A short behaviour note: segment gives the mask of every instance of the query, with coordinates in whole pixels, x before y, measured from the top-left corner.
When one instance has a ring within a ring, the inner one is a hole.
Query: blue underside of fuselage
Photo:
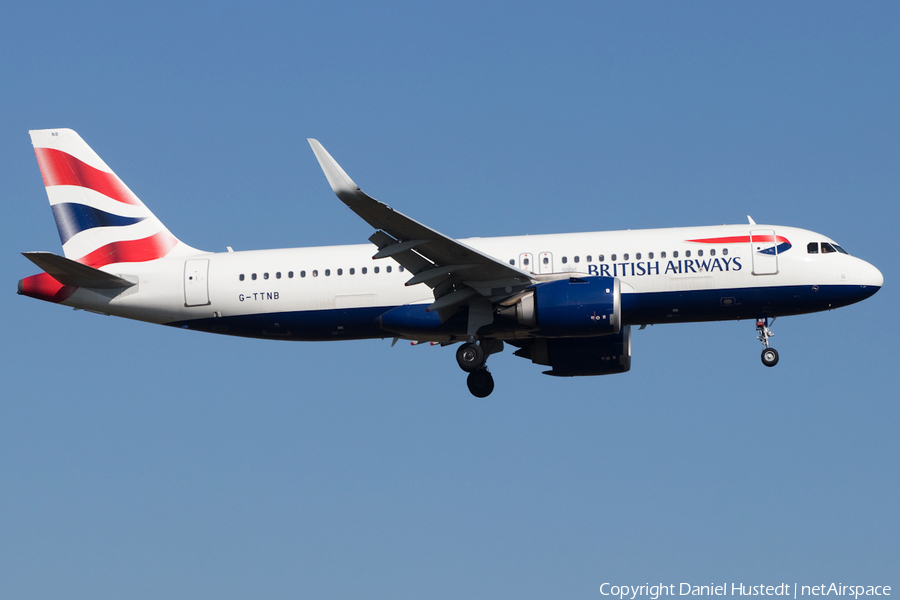
[[[168,324],[180,328],[253,338],[313,341],[399,337],[456,336],[465,338],[467,318],[464,310],[441,325],[437,314],[425,312],[426,304],[395,307],[391,306],[267,313],[186,320]],[[749,319],[803,314],[833,309],[860,301],[874,294],[880,288],[872,286],[832,285],[747,288],[622,294],[622,317],[624,325],[633,325]],[[512,321],[498,318],[492,325],[479,331],[484,335],[522,328]],[[391,317],[380,318],[390,312]]]

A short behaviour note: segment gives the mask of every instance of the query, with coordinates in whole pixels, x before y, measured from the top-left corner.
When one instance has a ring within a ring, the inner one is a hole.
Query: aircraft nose
[[[882,287],[884,279],[883,280],[883,275],[879,269],[867,262],[862,261],[863,265],[860,274],[861,285],[870,286],[879,289]]]
[[[854,270],[852,282],[859,285],[857,294],[860,300],[867,298],[875,294],[882,287],[884,279],[881,271],[869,263],[858,258],[859,263]]]

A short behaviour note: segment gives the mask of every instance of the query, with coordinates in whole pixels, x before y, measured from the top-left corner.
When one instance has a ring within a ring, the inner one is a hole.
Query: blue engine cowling
[[[628,372],[631,366],[631,326],[624,326],[617,334],[588,338],[540,338],[517,344],[523,346],[514,354],[531,359],[534,363],[550,366],[553,368],[543,373],[550,375],[563,377],[604,375]]]
[[[619,279],[610,277],[573,277],[536,285],[531,296],[523,297],[520,308],[520,322],[524,314],[532,319],[538,330],[536,335],[555,337],[588,337],[617,334],[621,328],[621,292]]]

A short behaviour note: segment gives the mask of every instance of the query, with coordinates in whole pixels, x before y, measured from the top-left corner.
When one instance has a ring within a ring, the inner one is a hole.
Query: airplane
[[[316,341],[382,338],[457,347],[456,358],[472,395],[482,398],[493,392],[494,382],[485,360],[508,344],[516,348],[514,354],[549,368],[544,374],[567,377],[624,373],[631,368],[632,328],[656,324],[753,319],[762,348],[763,365],[774,367],[780,358],[769,342],[776,317],[830,310],[864,300],[880,290],[884,279],[877,267],[852,256],[830,238],[808,230],[785,226],[748,224],[485,238],[452,239],[365,194],[316,139],[307,140],[336,196],[375,230],[368,244],[211,253],[188,246],[173,235],[76,132],[66,128],[29,131],[63,248],[63,256],[48,252],[22,253],[44,272],[19,280],[18,294],[87,311],[204,332],[277,340]]]

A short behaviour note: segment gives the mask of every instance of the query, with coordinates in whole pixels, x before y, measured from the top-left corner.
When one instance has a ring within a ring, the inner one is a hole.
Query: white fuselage
[[[882,282],[881,273],[869,263],[840,252],[809,254],[808,243],[834,243],[824,236],[800,228],[761,225],[721,226],[464,239],[463,243],[500,260],[537,275],[570,274],[612,276],[622,281],[623,304],[631,297],[631,323],[748,318],[817,311],[854,302],[875,292]],[[373,245],[351,245],[201,254],[187,258],[166,258],[147,263],[121,263],[102,270],[136,279],[139,283],[118,296],[80,288],[64,304],[105,313],[162,324],[188,324],[192,321],[300,313],[334,314],[336,328],[343,312],[432,303],[435,297],[426,285],[405,286],[411,275],[390,259],[372,260]],[[677,296],[680,303],[690,305],[692,296],[708,298],[718,292],[726,294],[708,317],[696,317],[696,309],[673,307],[676,312],[659,317],[660,307],[645,313],[641,311],[641,297],[658,299]],[[750,244],[750,232],[768,230],[790,241],[790,248],[771,255],[757,254]],[[788,301],[790,308],[779,309],[777,290],[790,290],[803,287],[821,294],[824,302],[813,302],[803,311]],[[774,293],[764,316],[758,306],[726,306],[733,290],[766,290]],[[278,337],[275,320],[259,337]],[[831,303],[824,298],[835,290],[842,290]],[[293,339],[306,339],[294,326]],[[374,337],[371,329],[358,337]],[[690,316],[679,319],[679,310]]]

